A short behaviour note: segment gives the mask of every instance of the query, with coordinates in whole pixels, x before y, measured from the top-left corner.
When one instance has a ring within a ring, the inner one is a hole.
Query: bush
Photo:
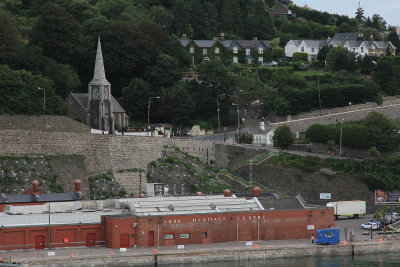
[[[293,53],[293,55],[292,62],[303,61],[307,62],[308,60],[308,53],[300,52],[297,52]]]
[[[284,48],[279,47],[275,47],[273,48],[272,49],[272,58],[275,59],[281,57],[285,56],[284,55]]]
[[[120,124],[117,122],[115,122],[114,125],[115,130],[118,130],[116,131],[121,132],[122,128],[121,124]]]
[[[249,133],[243,133],[245,134],[241,134],[240,137],[240,143],[251,144],[253,143],[253,135]]]
[[[296,71],[305,71],[309,69],[309,64],[307,62],[303,61],[297,61],[293,63],[293,69]]]

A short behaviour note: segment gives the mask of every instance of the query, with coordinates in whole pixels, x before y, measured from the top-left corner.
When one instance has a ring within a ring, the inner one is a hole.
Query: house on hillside
[[[325,45],[328,45],[333,47],[337,47],[341,46],[346,48],[349,51],[353,52],[356,57],[360,56],[363,57],[366,55],[373,56],[378,56],[385,55],[388,51],[391,55],[395,55],[395,51],[396,49],[390,41],[375,41],[370,38],[372,40],[366,40],[362,33],[356,32],[352,32],[348,33],[337,33],[333,38],[329,38],[326,40],[289,40],[285,47],[285,57],[293,57],[293,53],[298,52],[303,52],[308,53],[308,60],[313,61],[315,60],[320,48]]]
[[[283,5],[276,5],[275,7],[271,9],[271,15],[274,16],[281,16],[286,17],[295,16],[295,14],[287,7]]]
[[[285,49],[285,56],[290,58],[294,56],[292,55],[297,52],[301,52],[309,54],[308,55],[308,60],[309,62],[314,61],[316,61],[317,57],[318,54],[321,47],[327,44],[327,42],[326,41],[316,40],[291,40],[286,44]]]
[[[253,140],[252,144],[259,145],[273,145],[272,138],[274,134],[275,129],[271,127],[267,128],[265,127],[265,123],[263,122],[261,122],[259,127],[257,128],[250,128],[246,129],[247,132],[253,135]]]
[[[192,64],[194,65],[201,64],[202,62],[219,60],[228,63],[232,63],[253,64],[257,63],[261,64],[272,60],[272,47],[268,41],[255,39],[251,40],[225,40],[223,33],[220,37],[216,37],[211,40],[188,40],[185,34],[184,34],[181,40],[181,44],[192,57]]]
[[[74,119],[76,119],[90,126],[91,128],[110,133],[114,133],[114,124],[118,123],[123,127],[128,127],[128,122],[129,118],[122,107],[118,102],[111,94],[111,84],[107,81],[105,73],[101,45],[99,37],[98,42],[95,65],[93,78],[88,87],[88,93],[70,93],[65,100],[69,108],[69,116]]]

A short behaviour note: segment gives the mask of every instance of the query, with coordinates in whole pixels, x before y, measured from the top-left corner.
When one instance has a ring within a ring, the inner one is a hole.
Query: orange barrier
[[[157,254],[157,249],[153,249],[153,254]]]
[[[255,243],[254,248],[259,248],[258,244],[256,244]]]
[[[74,257],[74,254],[70,254],[69,257],[72,258]]]
[[[383,239],[381,238],[380,237],[379,242],[383,242]]]
[[[343,244],[347,244],[347,241],[345,240],[344,239]]]

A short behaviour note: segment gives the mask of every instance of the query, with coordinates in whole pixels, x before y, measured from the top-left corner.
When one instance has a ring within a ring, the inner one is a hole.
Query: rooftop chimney
[[[258,37],[254,37],[254,40],[258,40]]]
[[[139,198],[146,198],[146,195],[142,193],[139,195]]]
[[[183,33],[182,38],[182,40],[187,40],[187,38],[186,33]]]
[[[258,187],[254,187],[253,190],[253,196],[255,197],[259,197],[261,193],[261,189]]]
[[[40,185],[39,181],[35,180],[32,182],[32,184],[33,194],[38,195],[39,195],[39,183]]]
[[[265,131],[265,123],[264,122],[260,122],[260,130]]]
[[[229,189],[225,189],[224,192],[224,197],[231,197],[231,191]]]
[[[198,192],[197,191],[196,196],[203,196],[202,192]]]

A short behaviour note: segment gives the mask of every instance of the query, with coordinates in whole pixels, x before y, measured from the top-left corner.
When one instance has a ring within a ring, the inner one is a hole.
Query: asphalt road
[[[224,142],[224,136],[225,138],[225,142],[231,144],[232,144],[234,139],[235,133],[233,132],[229,132],[225,133],[219,133],[208,135],[192,137],[193,139],[207,141],[220,142]]]

